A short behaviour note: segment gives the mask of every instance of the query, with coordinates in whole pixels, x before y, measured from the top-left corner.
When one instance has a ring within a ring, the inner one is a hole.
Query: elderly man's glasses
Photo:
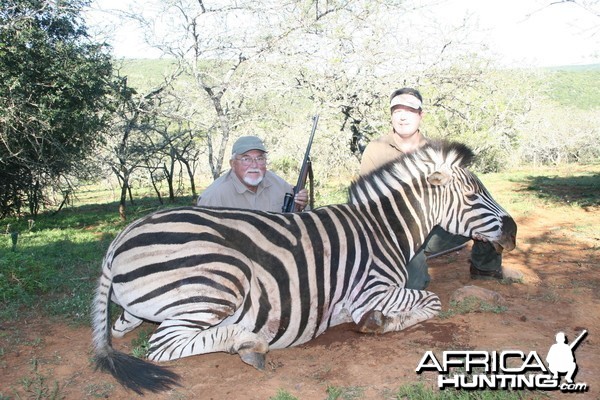
[[[262,165],[266,165],[267,161],[267,157],[261,156],[256,157],[242,156],[244,157],[236,158],[237,161],[240,161],[243,166],[249,166],[256,162],[256,164],[262,166]]]

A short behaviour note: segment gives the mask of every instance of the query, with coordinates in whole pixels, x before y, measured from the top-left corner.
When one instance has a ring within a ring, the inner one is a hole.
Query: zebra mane
[[[428,159],[427,155],[422,154],[431,154],[432,151],[437,154],[441,155],[441,158],[448,164],[456,165],[462,168],[466,168],[470,166],[474,160],[475,155],[471,149],[463,143],[441,140],[428,142],[428,145],[422,147],[416,152],[402,157],[410,157],[414,159],[420,159],[425,162],[431,162],[436,160]]]
[[[364,181],[372,181],[378,177],[383,177],[386,173],[393,169],[398,170],[404,170],[412,176],[413,174],[409,165],[417,165],[432,164],[440,167],[443,165],[448,168],[452,166],[457,166],[461,168],[466,168],[471,165],[475,157],[473,151],[468,147],[462,143],[443,140],[433,140],[412,153],[406,154],[402,154],[396,159],[390,161],[366,175],[360,177],[351,184],[350,191],[351,193],[354,187],[362,185]]]

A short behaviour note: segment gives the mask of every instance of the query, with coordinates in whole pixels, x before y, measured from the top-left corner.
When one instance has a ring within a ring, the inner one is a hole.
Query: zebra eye
[[[472,201],[476,200],[478,198],[478,194],[473,190],[465,190],[464,193],[465,198]]]

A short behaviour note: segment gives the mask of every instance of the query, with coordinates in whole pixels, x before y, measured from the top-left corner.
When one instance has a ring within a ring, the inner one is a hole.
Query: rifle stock
[[[296,185],[293,189],[293,193],[286,193],[282,208],[282,212],[289,212],[300,211],[294,201],[296,194],[305,187],[308,176],[311,175],[312,169],[312,164],[310,158],[310,154],[311,148],[318,122],[319,116],[318,114],[313,117],[313,124],[309,140]]]

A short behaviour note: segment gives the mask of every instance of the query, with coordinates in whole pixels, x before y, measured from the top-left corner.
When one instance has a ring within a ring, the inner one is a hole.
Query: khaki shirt
[[[230,170],[213,182],[199,197],[197,203],[198,206],[204,206],[225,207],[277,212],[281,212],[284,200],[285,194],[293,192],[293,187],[283,179],[270,171],[266,171],[263,181],[258,185],[256,193],[249,190],[232,171]]]
[[[397,158],[404,153],[402,151],[398,146],[394,138],[395,133],[391,132],[370,142],[365,149],[362,155],[359,175],[365,175],[371,172],[385,164]],[[428,140],[424,139],[421,145],[426,144]]]

